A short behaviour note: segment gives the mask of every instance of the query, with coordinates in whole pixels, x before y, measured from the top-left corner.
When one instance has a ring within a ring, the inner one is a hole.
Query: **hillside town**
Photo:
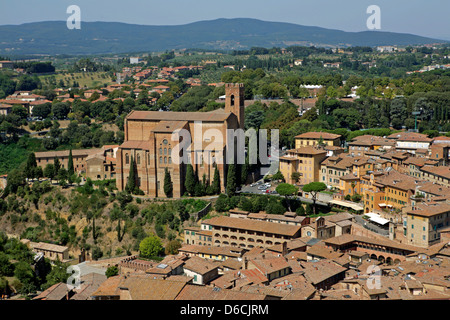
[[[235,50],[177,49],[155,52],[136,52],[92,55],[0,56],[0,299],[5,300],[233,300],[237,301],[300,300],[450,300],[450,46],[439,43],[422,45],[389,45],[322,48],[314,46],[257,47]]]

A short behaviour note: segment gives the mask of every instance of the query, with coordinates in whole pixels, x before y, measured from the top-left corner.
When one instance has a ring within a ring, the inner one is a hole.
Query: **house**
[[[35,300],[68,300],[73,296],[74,292],[70,289],[69,288],[66,283],[65,283],[60,282],[53,285],[39,294],[32,299]]]
[[[340,62],[336,62],[332,63],[325,63],[324,62],[323,67],[328,68],[340,68],[341,64]]]
[[[192,283],[202,285],[206,285],[211,281],[218,277],[218,265],[214,263],[199,257],[194,256],[189,258],[185,263],[183,267],[185,276],[193,278]]]
[[[187,278],[176,278],[169,277],[165,279],[163,278],[156,278],[151,275],[132,274],[132,275],[110,277],[100,285],[98,289],[92,294],[91,299],[94,300],[174,300],[181,291],[190,280]]]
[[[347,268],[338,265],[333,262],[326,260],[320,260],[318,261],[314,260],[309,262],[300,262],[301,267],[303,268],[304,276],[317,290],[321,289],[326,290],[330,288],[331,286],[344,279]]]
[[[0,175],[0,189],[4,189],[3,190],[6,188],[7,184],[7,175]]]
[[[138,64],[142,62],[142,59],[139,57],[130,57],[130,64]]]
[[[244,257],[242,270],[256,270],[266,277],[269,282],[280,277],[282,277],[290,273],[290,266],[285,258],[281,256],[280,257],[263,253],[254,257]]]
[[[0,61],[0,69],[13,69],[14,67],[14,63],[11,61]]]
[[[250,293],[234,290],[224,289],[218,286],[197,286],[188,284],[181,290],[175,300],[189,300],[193,301],[204,300],[211,300],[215,301],[220,300],[249,300],[266,300],[266,295],[259,293]]]
[[[12,105],[3,103],[0,103],[0,115],[6,116],[7,115],[12,111]]]
[[[58,260],[64,262],[69,260],[69,251],[68,247],[47,243],[41,242],[37,242],[39,243],[28,241],[30,240],[23,239],[22,242],[26,244],[32,251],[38,253],[43,253],[44,257],[54,261],[54,260]]]

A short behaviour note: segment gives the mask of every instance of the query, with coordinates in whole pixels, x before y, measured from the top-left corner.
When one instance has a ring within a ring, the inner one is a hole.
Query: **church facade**
[[[216,166],[220,175],[221,192],[225,192],[227,165],[225,160],[227,149],[227,130],[244,129],[244,89],[243,84],[225,84],[225,108],[207,112],[134,111],[127,115],[124,124],[125,140],[117,151],[116,180],[117,187],[119,191],[125,190],[130,172],[131,162],[134,161],[137,186],[147,195],[153,197],[166,197],[164,190],[164,183],[165,169],[169,171],[173,185],[173,197],[182,197],[185,192],[185,180],[187,163],[191,164],[201,182],[204,176],[208,182],[212,183]],[[245,151],[234,147],[232,156],[236,159],[236,153]],[[222,135],[223,140],[218,141],[217,135]]]

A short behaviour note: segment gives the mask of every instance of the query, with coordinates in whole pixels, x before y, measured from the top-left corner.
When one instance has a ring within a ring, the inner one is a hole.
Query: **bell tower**
[[[235,114],[238,120],[239,128],[244,129],[244,100],[245,102],[244,93],[244,84],[240,83],[226,83],[225,86],[225,112],[230,112]]]

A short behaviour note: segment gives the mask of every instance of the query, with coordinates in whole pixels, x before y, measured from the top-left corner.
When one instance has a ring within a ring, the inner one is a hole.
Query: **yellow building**
[[[368,175],[362,177],[361,182],[361,187],[363,194],[365,212],[379,211],[383,209],[395,209],[400,210],[407,206],[411,205],[411,197],[415,194],[416,188],[428,182],[398,172],[393,169],[383,171],[373,172]]]
[[[351,192],[348,192],[346,181],[350,180],[354,181],[357,180],[368,172],[380,168],[376,160],[364,156],[358,157],[345,154],[341,154],[338,156],[328,158],[321,163],[320,182],[326,183],[329,188],[339,189],[346,194],[362,193],[358,187],[357,191],[353,188]],[[345,177],[345,180],[341,179]]]
[[[309,132],[302,134],[295,137],[295,148],[298,149],[304,146],[314,146],[318,145],[321,140],[323,144],[330,146],[341,146],[341,140],[342,136],[341,135],[324,132]]]
[[[309,146],[311,147],[303,147],[287,151],[287,154],[279,159],[280,163],[280,170],[284,177],[287,183],[304,185],[315,181],[319,181],[321,163],[326,157],[327,151],[321,148]],[[298,173],[298,180],[293,176],[294,173]]]
[[[450,221],[450,204],[446,203],[430,202],[429,203],[425,202],[412,207],[406,211],[407,217],[407,221],[406,236],[409,244],[423,247],[427,247],[441,241],[440,230],[443,229],[448,228]]]

